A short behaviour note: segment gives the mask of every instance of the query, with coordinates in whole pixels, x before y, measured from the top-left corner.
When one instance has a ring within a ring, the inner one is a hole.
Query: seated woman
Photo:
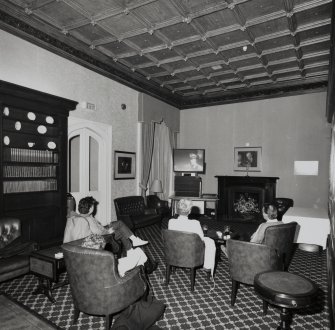
[[[168,225],[168,229],[175,230],[190,232],[198,234],[204,243],[205,245],[204,266],[203,264],[204,269],[211,272],[212,278],[214,273],[215,262],[216,248],[214,240],[208,237],[205,237],[201,226],[198,220],[187,219],[191,209],[191,201],[189,200],[181,199],[177,205],[177,214],[179,215],[177,219],[170,219]]]
[[[121,240],[124,248],[127,252],[127,257],[119,259],[118,267],[121,277],[126,271],[131,269],[138,265],[143,265],[147,261],[147,257],[140,247],[135,249],[132,248],[147,244],[148,242],[141,239],[133,234],[133,233],[123,222],[119,221],[111,222],[107,228],[103,227],[99,221],[93,216],[96,214],[98,202],[92,197],[85,197],[80,200],[78,206],[79,215],[72,211],[68,219],[65,230],[63,243],[84,238],[92,234],[103,235],[114,233],[116,240]]]
[[[264,239],[265,231],[268,227],[280,224],[282,224],[282,222],[277,220],[277,210],[276,206],[272,204],[269,204],[264,206],[262,211],[263,213],[263,218],[267,221],[259,225],[256,231],[251,235],[250,242],[255,243],[263,243]],[[225,246],[221,245],[221,249],[227,256],[227,251]],[[241,235],[240,240],[247,240]]]
[[[282,222],[278,221],[277,218],[277,210],[276,206],[272,204],[269,204],[263,207],[263,218],[267,221],[261,224],[260,224],[256,231],[254,233],[251,237],[250,242],[257,243],[263,243],[264,239],[265,230],[269,227],[275,225],[282,224]]]

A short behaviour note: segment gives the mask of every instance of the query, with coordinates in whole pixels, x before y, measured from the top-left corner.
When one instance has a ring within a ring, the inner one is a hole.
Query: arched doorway
[[[69,117],[68,140],[69,159],[68,170],[68,190],[75,198],[78,204],[79,200],[86,196],[92,196],[99,201],[98,212],[96,216],[104,226],[111,220],[111,179],[112,157],[112,127],[109,125],[85,120],[73,117]]]

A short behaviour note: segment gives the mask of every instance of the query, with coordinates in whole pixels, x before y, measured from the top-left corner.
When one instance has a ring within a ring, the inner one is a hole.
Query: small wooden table
[[[307,308],[308,307],[315,303],[318,290],[317,286],[313,282],[306,278],[292,273],[281,271],[266,271],[256,275],[254,279],[254,290],[263,301],[263,311],[266,315],[268,304],[272,304],[281,308],[281,322],[277,329],[278,330],[287,330],[291,329],[290,325],[291,321],[291,315],[290,310],[295,309]]]
[[[68,281],[60,282],[59,284],[59,275],[66,271],[65,263],[63,257],[59,258],[55,256],[58,253],[62,253],[61,247],[59,246],[49,248],[32,252],[30,256],[30,272],[36,275],[38,279],[39,284],[37,289],[32,294],[38,294],[43,293],[48,297],[51,302],[56,302],[51,292],[55,289],[68,284]],[[53,281],[55,284],[51,285]]]

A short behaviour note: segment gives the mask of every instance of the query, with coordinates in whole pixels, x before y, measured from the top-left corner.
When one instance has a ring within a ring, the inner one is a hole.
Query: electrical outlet
[[[96,105],[93,103],[91,103],[87,102],[86,107],[88,110],[96,111],[97,109],[96,110]]]

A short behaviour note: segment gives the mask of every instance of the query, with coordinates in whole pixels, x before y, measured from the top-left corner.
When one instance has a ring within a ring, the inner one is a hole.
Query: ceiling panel
[[[137,90],[158,98],[181,109],[213,104],[237,102],[286,94],[303,93],[326,89],[328,79],[332,0],[205,0],[64,0],[60,1],[50,0],[3,0],[0,9],[0,28],[15,34]]]

